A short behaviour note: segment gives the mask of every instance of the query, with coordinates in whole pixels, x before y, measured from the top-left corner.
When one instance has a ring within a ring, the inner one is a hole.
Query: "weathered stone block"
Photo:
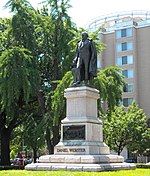
[[[79,156],[75,156],[69,157],[71,156],[65,158],[65,160],[66,163],[81,163],[81,157]]]
[[[67,166],[65,165],[52,165],[52,169],[53,171],[62,170],[66,170]]]
[[[78,166],[74,165],[71,166],[70,164],[68,167],[67,165],[67,170],[72,171],[82,171],[83,170],[82,166]]]
[[[99,157],[97,156],[98,157],[94,156],[83,156],[85,157],[81,157],[81,163],[85,163],[88,164],[91,163],[89,164],[94,163],[99,163]]]
[[[50,157],[51,163],[64,163],[65,161],[65,157],[60,155],[61,156],[56,156],[54,155]]]

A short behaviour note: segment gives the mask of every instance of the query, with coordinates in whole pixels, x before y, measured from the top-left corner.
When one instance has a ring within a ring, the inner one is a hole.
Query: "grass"
[[[150,176],[150,169],[137,169],[135,170],[131,170],[125,171],[127,170],[122,171],[118,171],[104,172],[79,172],[63,171],[34,171],[18,170],[0,171],[0,176]]]

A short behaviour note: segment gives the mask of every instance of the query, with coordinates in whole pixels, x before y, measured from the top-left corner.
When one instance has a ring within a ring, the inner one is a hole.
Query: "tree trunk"
[[[58,143],[60,139],[59,130],[59,126],[53,126],[53,138],[51,138],[50,129],[47,128],[46,133],[46,139],[48,148],[49,154],[53,154],[54,152],[54,146]]]
[[[58,63],[58,59],[57,56],[54,60],[54,71],[53,76],[54,74],[54,80],[58,80],[59,78],[59,72]]]
[[[54,146],[58,143],[60,139],[59,130],[59,126],[53,126],[53,142]]]
[[[48,127],[46,130],[46,138],[47,146],[49,154],[53,154],[54,152],[54,148],[50,135],[51,137],[50,130]]]
[[[37,157],[37,150],[35,149],[33,149],[33,155],[34,159],[33,157],[33,162],[36,163]]]
[[[118,154],[119,156],[121,153],[119,149]]]
[[[10,133],[8,129],[4,128],[5,129],[1,130],[1,165],[5,166],[10,165]]]
[[[123,149],[121,143],[120,146],[118,148],[118,155],[120,155]]]

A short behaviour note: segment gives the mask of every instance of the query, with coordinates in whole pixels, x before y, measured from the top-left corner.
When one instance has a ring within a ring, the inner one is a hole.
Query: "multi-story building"
[[[148,117],[150,116],[150,12],[144,11],[134,11],[130,12],[118,13],[105,16],[104,17],[95,19],[90,22],[88,26],[91,30],[95,30],[97,28],[101,26],[103,31],[99,33],[100,41],[106,44],[106,50],[102,51],[101,55],[99,59],[100,64],[98,64],[101,69],[114,65],[118,66],[122,69],[121,73],[125,76],[126,86],[124,90],[122,99],[122,103],[126,108],[131,104],[133,100],[142,108]]]

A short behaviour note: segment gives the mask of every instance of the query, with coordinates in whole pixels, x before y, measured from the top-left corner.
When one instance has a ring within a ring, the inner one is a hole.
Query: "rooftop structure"
[[[125,27],[131,25],[139,26],[148,25],[150,24],[150,11],[129,11],[125,12],[121,12],[110,14],[95,18],[89,21],[87,25],[86,24],[86,28],[92,31],[94,31],[100,27],[103,28],[104,31],[109,32],[116,30],[118,28]]]

